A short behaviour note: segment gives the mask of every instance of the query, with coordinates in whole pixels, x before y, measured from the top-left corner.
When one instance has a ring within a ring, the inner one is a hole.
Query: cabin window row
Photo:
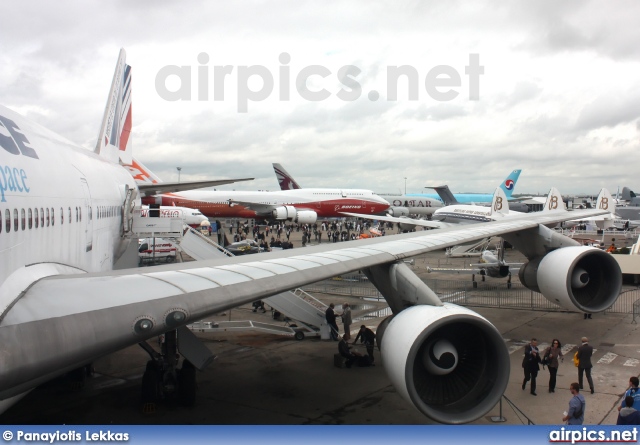
[[[56,210],[53,208],[44,208],[14,209],[5,209],[4,214],[4,225],[0,220],[0,233],[4,232],[8,233],[12,231],[16,232],[22,230],[44,227],[55,226]],[[96,206],[96,212],[97,218],[100,219],[118,216],[119,206]],[[70,207],[67,208],[68,223],[77,222],[82,222],[82,207],[76,206],[75,211]],[[65,212],[62,206],[59,210],[59,223],[62,225],[65,221]],[[92,221],[92,209],[90,206],[88,218]]]

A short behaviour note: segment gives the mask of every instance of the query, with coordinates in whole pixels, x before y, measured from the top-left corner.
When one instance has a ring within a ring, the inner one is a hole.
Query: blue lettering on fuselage
[[[24,169],[13,168],[9,166],[4,166],[0,165],[0,202],[6,202],[5,191],[29,193],[30,189],[27,184],[27,174]]]
[[[21,154],[36,159],[40,159],[34,149],[28,145],[30,143],[26,136],[21,132],[19,127],[10,119],[0,115],[0,147],[12,154],[17,155]],[[8,134],[2,134],[6,132],[1,130],[1,129],[5,129]]]

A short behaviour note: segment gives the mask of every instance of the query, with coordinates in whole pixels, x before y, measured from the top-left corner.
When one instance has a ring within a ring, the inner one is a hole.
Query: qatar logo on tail
[[[278,180],[281,190],[289,190],[302,189],[291,176],[279,163],[272,164]]]
[[[511,179],[507,179],[504,184],[506,189],[509,190],[513,190],[515,184],[513,180]]]

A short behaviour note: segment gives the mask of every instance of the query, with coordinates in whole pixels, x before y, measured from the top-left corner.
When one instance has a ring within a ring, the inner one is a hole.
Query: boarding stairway
[[[481,256],[483,251],[486,250],[490,241],[489,237],[473,243],[467,244],[463,244],[450,247],[446,249],[446,256],[453,258],[468,257]]]
[[[300,288],[294,291],[284,292],[268,298],[264,300],[269,306],[283,315],[290,320],[290,326],[280,326],[252,321],[240,322],[225,322],[215,323],[200,322],[192,325],[190,329],[200,331],[222,331],[247,329],[258,330],[265,332],[291,335],[300,340],[307,336],[319,336],[322,328],[328,334],[329,330],[325,317],[326,305]],[[234,255],[215,242],[211,238],[188,226],[184,225],[181,237],[168,237],[178,248],[182,252],[199,261],[225,257],[233,257]]]
[[[218,244],[209,237],[204,235],[198,231],[187,225],[184,225],[183,230],[183,236],[175,241],[180,249],[182,251],[194,259],[199,261],[216,258],[226,257],[233,257],[234,255],[223,247]]]

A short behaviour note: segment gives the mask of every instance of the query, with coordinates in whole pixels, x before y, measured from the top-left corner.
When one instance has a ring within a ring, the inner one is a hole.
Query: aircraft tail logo
[[[272,163],[277,178],[280,185],[281,190],[287,190],[302,189],[299,185],[283,167],[278,163]]]
[[[508,200],[504,192],[501,187],[497,187],[495,190],[491,206],[491,214],[500,214],[505,215],[509,213]]]
[[[153,184],[160,183],[163,181],[158,177],[139,161],[135,158],[132,158],[131,164],[127,166],[128,169],[137,184]]]
[[[512,191],[515,185],[514,181],[510,179],[507,179],[505,182],[505,188],[508,190]]]

